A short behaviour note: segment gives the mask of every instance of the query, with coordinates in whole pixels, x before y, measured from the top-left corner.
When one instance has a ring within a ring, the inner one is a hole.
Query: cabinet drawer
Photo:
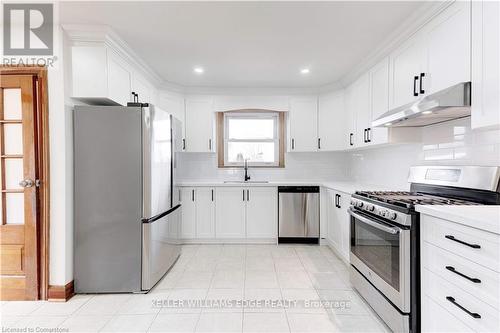
[[[499,323],[499,315],[497,310],[470,294],[465,292],[459,288],[443,279],[425,268],[422,271],[422,297],[427,296],[433,300],[439,305],[445,309],[462,322],[476,331],[485,332],[498,332],[500,328]],[[472,314],[481,316],[476,319]]]
[[[422,239],[427,242],[449,251],[495,271],[500,272],[500,265],[499,254],[500,248],[499,243],[499,235],[444,220],[427,215],[423,215],[421,219],[421,231]]]
[[[421,326],[422,332],[471,332],[472,330],[467,326],[460,321],[449,312],[439,305],[429,297],[424,295],[422,298],[422,317]]]
[[[476,296],[497,309],[499,308],[499,301],[498,297],[499,293],[500,278],[500,273],[493,271],[461,257],[432,245],[428,243],[424,242],[421,250],[422,266],[459,287],[465,291]]]

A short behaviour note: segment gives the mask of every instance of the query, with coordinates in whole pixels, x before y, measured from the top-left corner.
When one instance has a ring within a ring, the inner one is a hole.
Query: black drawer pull
[[[481,280],[477,278],[472,278],[456,270],[454,267],[450,266],[446,266],[445,268],[450,271],[458,275],[471,281],[475,283],[481,283]]]
[[[417,82],[419,78],[418,76],[414,76],[413,89],[413,96],[416,96],[414,97],[418,96],[417,87]]]
[[[459,240],[454,237],[455,236],[449,235],[445,235],[445,238],[459,243],[470,247],[472,248],[479,249],[481,248],[481,246],[477,244],[471,244],[464,241]]]
[[[482,318],[480,314],[471,312],[456,302],[454,298],[450,296],[447,296],[446,299],[453,304],[468,314],[472,317],[478,319]]]

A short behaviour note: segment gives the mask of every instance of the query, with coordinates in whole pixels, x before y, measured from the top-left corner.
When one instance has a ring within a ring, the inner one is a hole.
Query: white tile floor
[[[39,302],[1,302],[1,325],[4,332],[6,328],[31,328],[35,330],[59,328],[63,331],[86,332],[388,332],[389,330],[350,286],[347,266],[325,246],[221,245],[188,245],[183,247],[181,256],[175,266],[148,295],[77,295],[67,303]],[[170,307],[180,300],[203,300],[221,303],[225,300],[247,304],[244,308],[240,306],[228,307]],[[304,302],[317,303],[321,300],[331,302],[335,307],[309,306]],[[256,302],[274,301],[273,306],[259,306]],[[286,301],[299,301],[291,307]]]

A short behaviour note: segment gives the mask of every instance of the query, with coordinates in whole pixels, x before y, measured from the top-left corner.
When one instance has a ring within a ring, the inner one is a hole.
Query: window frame
[[[219,150],[219,156],[218,160],[219,168],[242,168],[244,163],[242,162],[228,162],[228,146],[229,142],[274,142],[274,162],[255,162],[249,161],[249,166],[253,167],[276,168],[284,167],[284,149],[283,145],[284,129],[284,115],[282,112],[271,110],[235,110],[233,111],[220,112],[218,118],[218,136],[220,140]],[[258,119],[273,119],[274,123],[273,130],[273,139],[229,139],[229,118]]]

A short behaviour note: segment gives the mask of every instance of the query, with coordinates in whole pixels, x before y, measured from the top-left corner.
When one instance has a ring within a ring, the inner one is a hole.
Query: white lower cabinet
[[[196,194],[195,198],[196,202],[196,238],[215,238],[215,189],[207,187],[196,188]]]
[[[277,237],[277,188],[257,187],[247,189],[246,198],[246,237],[255,239],[260,238],[273,238]]]
[[[216,201],[217,205],[216,212],[216,238],[220,239],[229,238],[245,238],[245,205],[246,189],[241,187],[219,187],[216,191]]]
[[[220,187],[183,187],[181,191],[182,213],[182,223],[181,238],[187,240],[246,240],[269,240],[277,238],[277,187]]]
[[[421,231],[421,292],[422,312],[421,323],[423,332],[499,332],[500,326],[499,303],[498,299],[500,275],[499,258],[500,236],[496,234],[450,221],[428,215],[422,214],[420,219]]]
[[[181,231],[181,239],[189,239],[196,238],[196,213],[195,192],[195,188],[190,188],[186,187],[181,189],[182,216]]]
[[[326,189],[327,197],[327,208],[326,206],[327,214],[327,237],[329,244],[337,254],[341,256],[346,262],[349,262],[350,227],[350,217],[347,210],[349,206],[350,196],[342,192]]]
[[[182,217],[181,232],[181,238],[184,239],[209,238],[215,238],[215,189],[207,187],[192,188],[192,187],[181,188]]]

